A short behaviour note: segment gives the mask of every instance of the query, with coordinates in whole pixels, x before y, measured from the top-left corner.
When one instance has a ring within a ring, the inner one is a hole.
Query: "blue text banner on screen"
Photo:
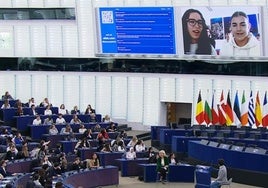
[[[147,7],[137,8],[134,7],[130,8],[99,8],[100,20],[101,37],[102,53],[125,53],[132,54],[130,53],[147,54],[175,54],[176,50],[174,28],[174,11],[172,7]]]

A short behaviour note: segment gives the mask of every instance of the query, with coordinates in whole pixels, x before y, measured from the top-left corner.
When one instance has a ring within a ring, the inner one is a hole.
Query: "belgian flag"
[[[196,117],[195,117],[197,122],[199,125],[203,123],[204,121],[204,111],[203,104],[201,96],[201,91],[199,91],[198,99],[196,107]]]

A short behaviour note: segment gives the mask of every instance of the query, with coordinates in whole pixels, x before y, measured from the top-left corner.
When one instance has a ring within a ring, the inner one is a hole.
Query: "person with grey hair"
[[[230,29],[230,39],[223,46],[220,51],[220,55],[223,56],[260,56],[261,54],[260,42],[257,39],[250,31],[251,27],[248,16],[243,12],[241,11],[237,11],[231,16]]]

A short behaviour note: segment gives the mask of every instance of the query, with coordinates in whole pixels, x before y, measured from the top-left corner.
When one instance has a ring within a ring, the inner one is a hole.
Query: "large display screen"
[[[116,8],[98,8],[97,14],[98,20],[98,36],[99,46],[97,54],[123,54],[128,55],[145,54],[145,56],[149,54],[170,55],[162,57],[181,58],[193,57],[200,59],[204,58],[211,59],[209,58],[224,60],[256,59],[268,56],[267,44],[264,41],[267,36],[264,31],[268,24],[263,17],[263,13],[264,7],[253,6],[249,7],[207,7],[143,7],[139,8],[135,7]]]
[[[177,35],[183,35],[183,42],[178,43],[177,45],[182,46],[184,50],[179,52],[179,54],[190,55],[209,55],[225,57],[260,57],[265,55],[264,50],[262,29],[264,28],[262,22],[261,7],[177,7],[177,13],[178,17],[177,22],[181,27]]]
[[[150,54],[175,54],[176,52],[175,38],[174,27],[174,12],[172,7],[146,7],[142,8],[100,8],[98,13],[99,17],[100,25],[99,23],[100,30],[99,34],[101,38],[100,43],[100,49],[101,53],[107,53]]]

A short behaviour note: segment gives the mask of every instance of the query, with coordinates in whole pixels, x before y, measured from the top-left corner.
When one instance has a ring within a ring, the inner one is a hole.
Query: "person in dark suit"
[[[77,106],[74,106],[73,110],[71,110],[71,114],[74,114],[79,115],[80,113],[80,111]]]
[[[31,105],[31,110],[29,111],[29,115],[34,116],[38,114],[35,109],[35,105]]]
[[[1,160],[0,163],[0,173],[3,177],[12,176],[12,174],[6,170],[7,160]]]

